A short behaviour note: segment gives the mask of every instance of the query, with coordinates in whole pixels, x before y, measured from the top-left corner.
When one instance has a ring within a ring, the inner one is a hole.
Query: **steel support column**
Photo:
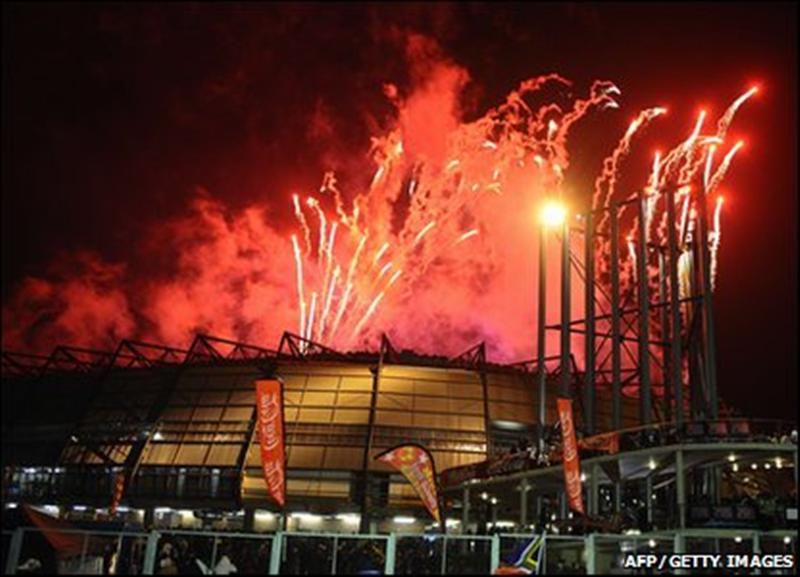
[[[537,493],[535,498],[536,518],[536,530],[542,532],[543,528],[546,523],[541,523],[542,518],[543,514],[543,498],[541,494]]]
[[[244,532],[255,532],[255,509],[251,508],[245,508],[244,523]]]
[[[610,206],[610,263],[611,285],[611,320],[612,374],[612,430],[617,430],[622,427],[621,408],[621,381],[620,296],[619,263],[619,237],[618,206],[616,202],[612,202]]]
[[[562,234],[561,269],[561,315],[560,370],[561,374],[560,385],[560,395],[571,399],[570,344],[571,337],[570,330],[571,315],[570,280],[571,265],[570,256],[570,238],[569,219],[565,217]]]
[[[589,515],[598,515],[599,511],[599,476],[600,468],[597,463],[593,463],[590,470],[589,485]]]
[[[493,449],[493,445],[491,432],[492,428],[491,423],[491,412],[489,398],[488,378],[486,372],[485,352],[481,344],[481,349],[480,358],[478,362],[479,376],[481,386],[483,402],[484,422],[486,450],[486,456],[488,460],[494,454]]]
[[[374,370],[369,412],[368,421],[367,441],[362,455],[361,480],[362,485],[361,504],[361,512],[359,528],[359,533],[368,533],[370,524],[370,509],[371,505],[369,495],[370,486],[369,463],[369,456],[373,446],[375,416],[380,384],[380,378],[387,346],[387,340],[385,334],[382,337],[378,363]]]
[[[338,535],[334,535],[333,539],[332,548],[331,576],[337,574],[336,567],[337,567],[338,549]]]
[[[539,232],[539,264],[538,297],[537,344],[537,367],[539,391],[539,417],[538,421],[539,455],[543,455],[545,450],[544,436],[546,424],[546,403],[547,399],[546,388],[547,383],[545,362],[546,350],[546,337],[545,333],[546,321],[546,244],[547,238],[545,225],[540,223]]]
[[[659,251],[658,258],[659,300],[659,323],[661,327],[661,333],[658,338],[664,343],[668,342],[669,336],[669,318],[667,306],[668,300],[667,281],[666,260],[663,252]],[[668,353],[668,347],[666,344],[661,347],[661,378],[663,386],[663,405],[664,409],[663,420],[669,423],[672,419],[672,391],[669,383],[670,377],[670,357]]]
[[[705,190],[700,190],[699,194],[698,211],[698,244],[700,255],[700,260],[702,291],[703,323],[704,342],[705,382],[707,390],[708,412],[709,419],[718,419],[717,381],[716,376],[716,356],[714,318],[712,295],[712,283],[710,265],[710,255],[708,243],[708,226]]]
[[[585,315],[586,321],[584,379],[584,422],[586,433],[590,435],[594,434],[596,423],[594,371],[595,367],[595,290],[594,267],[594,226],[592,210],[588,210],[586,214],[584,239],[585,243],[585,255],[584,259],[585,275]]]
[[[670,349],[671,359],[670,366],[671,376],[669,385],[674,393],[675,407],[674,413],[676,425],[679,431],[682,431],[684,411],[683,398],[682,373],[681,329],[680,296],[678,274],[678,260],[679,256],[675,218],[674,191],[670,188],[666,193],[666,201],[669,257],[668,262],[668,269],[670,292]]]
[[[519,523],[520,531],[524,531],[527,524],[528,494],[529,487],[526,481],[522,480],[519,484],[518,487],[520,495],[520,508]]]
[[[702,281],[700,274],[702,266],[698,264],[699,255],[698,238],[695,233],[690,239],[689,260],[689,273],[690,285],[689,294],[694,300],[689,306],[687,338],[688,346],[689,384],[690,396],[691,418],[695,420],[709,419],[709,406],[707,401],[706,368],[704,360],[704,349],[702,341],[703,319],[702,302]]]
[[[679,529],[686,529],[686,498],[685,475],[685,471],[684,454],[682,449],[677,449],[675,457],[675,472],[677,499],[679,522]]]
[[[470,493],[469,488],[465,487],[462,493],[462,513],[461,530],[462,534],[465,534],[467,530],[469,522],[470,506]]]
[[[638,280],[639,336],[638,350],[640,406],[640,418],[641,424],[649,424],[652,419],[652,408],[649,351],[649,318],[650,314],[647,237],[647,197],[644,192],[640,192],[638,204],[638,216],[639,220],[636,269]]]

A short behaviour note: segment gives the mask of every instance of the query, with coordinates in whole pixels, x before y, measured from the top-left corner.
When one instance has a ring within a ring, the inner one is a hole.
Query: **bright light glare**
[[[541,217],[543,222],[546,226],[557,226],[562,224],[566,218],[566,208],[561,204],[554,201],[548,201],[543,208]]]

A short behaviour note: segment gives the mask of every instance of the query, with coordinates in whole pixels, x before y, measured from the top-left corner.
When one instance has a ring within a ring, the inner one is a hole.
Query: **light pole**
[[[545,366],[546,346],[545,328],[546,324],[546,251],[547,229],[560,225],[566,222],[564,206],[549,200],[542,210],[539,231],[539,271],[538,304],[537,341],[537,366],[539,390],[539,417],[538,421],[539,455],[541,459],[545,452],[544,433],[546,422],[546,370]]]
[[[561,273],[561,310],[560,353],[560,366],[561,374],[560,393],[561,397],[571,398],[570,383],[571,372],[570,367],[570,332],[571,314],[570,307],[571,301],[570,296],[570,229],[569,222],[566,218],[563,223],[562,234]]]

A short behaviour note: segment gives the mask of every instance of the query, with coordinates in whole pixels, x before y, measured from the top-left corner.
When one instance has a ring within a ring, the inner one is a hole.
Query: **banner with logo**
[[[566,491],[570,508],[582,514],[584,513],[580,475],[580,465],[575,432],[571,399],[557,398],[557,405],[562,432],[563,454],[563,466]]]
[[[598,434],[590,437],[586,437],[578,441],[579,448],[582,449],[607,452],[610,454],[615,454],[619,452],[619,433],[615,431],[614,432]]]
[[[261,450],[262,468],[269,495],[282,507],[285,503],[285,451],[282,388],[279,380],[256,380],[257,423],[258,434]]]
[[[426,448],[416,444],[404,444],[388,450],[376,456],[375,459],[384,462],[402,473],[411,484],[425,506],[437,522],[441,524],[438,491],[436,483],[436,475],[434,462],[432,456]]]
[[[536,468],[536,462],[529,451],[522,451],[517,453],[513,453],[475,463],[453,467],[443,470],[439,475],[439,487],[443,490],[458,486],[466,481],[474,479],[487,479],[492,477],[508,475]]]

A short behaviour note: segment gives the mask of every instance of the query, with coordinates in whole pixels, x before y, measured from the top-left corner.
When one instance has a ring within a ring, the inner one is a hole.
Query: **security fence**
[[[3,532],[2,559],[5,574],[113,574],[117,575],[202,574],[267,574],[310,575],[314,574],[405,575],[490,574],[514,552],[531,540],[532,534],[464,535],[422,534],[358,534],[283,532],[267,534],[171,530],[146,532],[49,529],[25,528]],[[680,573],[673,568],[627,568],[622,561],[630,555],[651,555],[679,553],[736,554],[753,553],[796,554],[797,531],[748,532],[689,530],[671,534],[592,534],[584,536],[545,535],[540,566],[545,574],[627,574]],[[770,569],[769,574],[792,574],[791,570]]]

